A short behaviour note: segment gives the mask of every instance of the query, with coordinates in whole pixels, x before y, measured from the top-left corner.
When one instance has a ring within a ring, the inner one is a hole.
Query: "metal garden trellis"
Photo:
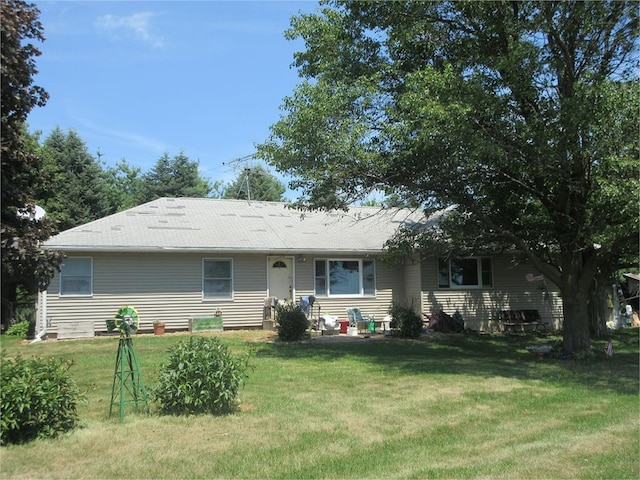
[[[124,306],[118,310],[111,325],[119,330],[120,336],[115,366],[109,413],[111,418],[114,405],[118,405],[120,422],[124,417],[125,406],[132,405],[136,408],[144,407],[145,412],[149,414],[149,406],[148,399],[131,336],[131,332],[137,330],[139,323],[138,314],[134,307]]]

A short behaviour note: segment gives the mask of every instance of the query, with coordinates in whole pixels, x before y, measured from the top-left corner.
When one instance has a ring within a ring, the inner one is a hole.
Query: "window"
[[[375,268],[373,260],[345,259],[324,259],[315,261],[315,296],[371,296],[375,295]]]
[[[490,258],[453,258],[448,260],[440,258],[438,260],[438,284],[439,288],[469,288],[490,287],[493,285],[492,278],[492,266]]]
[[[215,260],[205,259],[203,262],[203,300],[231,299],[233,290],[232,277],[232,260]]]
[[[88,296],[92,295],[92,258],[88,257],[71,257],[64,260],[60,273],[60,295],[81,295]]]

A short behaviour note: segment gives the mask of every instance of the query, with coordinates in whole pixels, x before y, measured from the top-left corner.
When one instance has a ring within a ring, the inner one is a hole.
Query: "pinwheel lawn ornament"
[[[144,407],[145,411],[149,413],[149,408],[147,395],[142,378],[132,340],[131,333],[136,331],[139,326],[139,316],[135,308],[130,306],[123,306],[117,312],[114,319],[106,322],[110,331],[117,329],[120,333],[119,345],[116,360],[109,413],[111,417],[114,404],[118,405],[120,421],[124,418],[124,409],[126,405],[132,405],[137,408]]]
[[[136,332],[139,326],[139,318],[137,310],[131,306],[122,306],[116,313],[114,318],[106,321],[108,331],[112,332],[117,329],[121,336],[130,336],[131,334]]]

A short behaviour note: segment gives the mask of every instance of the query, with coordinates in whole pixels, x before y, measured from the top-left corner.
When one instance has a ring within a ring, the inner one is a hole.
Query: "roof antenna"
[[[247,198],[247,199],[250,203],[251,200],[250,183],[250,176],[251,168],[246,168],[244,169],[246,176]]]
[[[250,179],[251,168],[246,167],[245,169],[244,167],[244,173],[245,177],[244,179],[246,183],[247,199],[247,200],[251,202]],[[238,198],[239,198],[242,191],[242,179],[241,179],[238,186],[238,190],[236,196]]]

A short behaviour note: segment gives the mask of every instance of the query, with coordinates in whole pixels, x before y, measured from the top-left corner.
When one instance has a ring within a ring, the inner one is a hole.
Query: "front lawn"
[[[23,344],[2,336],[2,351],[8,356],[56,356],[74,359],[71,373],[87,400],[78,406],[82,427],[57,439],[0,448],[1,478],[107,478],[335,478],[584,478],[637,479],[640,474],[639,363],[638,328],[613,333],[614,356],[607,359],[601,349],[606,341],[594,340],[596,359],[580,362],[550,358],[538,360],[525,346],[558,341],[557,337],[466,335],[431,335],[420,341],[389,339],[343,343],[306,342],[286,344],[269,340],[264,332],[225,332],[218,335],[236,354],[253,349],[253,370],[239,394],[241,405],[238,413],[221,417],[203,416],[181,417],[159,416],[153,404],[150,416],[128,410],[123,422],[108,416],[118,339],[113,337]],[[168,359],[167,348],[186,337],[182,333],[161,336],[137,335],[133,341],[147,389],[155,384],[160,363]]]

